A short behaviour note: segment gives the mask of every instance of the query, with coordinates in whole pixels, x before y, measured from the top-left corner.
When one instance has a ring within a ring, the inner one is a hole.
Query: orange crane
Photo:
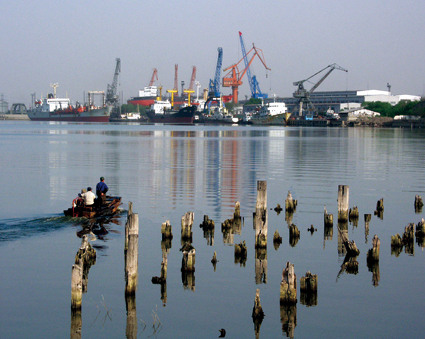
[[[238,65],[243,61],[245,57],[243,57],[236,63],[224,69],[223,72],[229,71],[222,79],[222,87],[232,87],[232,94],[234,103],[238,103],[238,87],[242,84],[242,80],[244,76],[247,72],[255,57],[257,56],[260,60],[266,69],[266,70],[270,70],[266,64],[264,60],[264,56],[262,50],[258,48],[257,49],[253,43],[253,47],[245,54],[246,58],[250,57],[250,58],[244,69],[240,71]]]
[[[149,83],[149,86],[152,86],[154,83],[155,79],[158,80],[157,71],[156,67],[155,69],[154,67],[151,79]]]

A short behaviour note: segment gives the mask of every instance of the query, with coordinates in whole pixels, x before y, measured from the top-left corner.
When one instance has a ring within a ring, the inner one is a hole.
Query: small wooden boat
[[[118,213],[118,209],[121,204],[121,197],[115,196],[106,196],[105,204],[99,205],[95,202],[95,204],[91,206],[85,206],[80,197],[74,199],[72,203],[72,207],[64,211],[64,216],[79,217],[94,218],[106,216],[110,216],[114,215]]]

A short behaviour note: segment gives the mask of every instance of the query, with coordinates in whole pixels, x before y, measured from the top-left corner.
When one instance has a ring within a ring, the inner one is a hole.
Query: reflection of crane
[[[113,79],[112,84],[108,84],[107,86],[106,101],[107,104],[112,105],[116,108],[118,107],[118,97],[117,92],[118,82],[118,78],[120,71],[120,58],[116,58],[116,65]]]
[[[303,106],[306,106],[306,109],[310,111],[310,113],[314,113],[316,109],[315,108],[310,99],[310,94],[314,92],[314,91],[329,75],[334,69],[340,70],[345,72],[349,72],[335,63],[330,65],[329,65],[304,80],[297,81],[292,84],[298,88],[293,94],[294,98],[298,99],[299,109],[298,107],[299,112],[299,116],[302,116]],[[324,71],[329,68],[329,70],[314,84],[312,88],[308,91],[304,88],[304,83],[320,73]]]
[[[149,83],[149,86],[153,86],[155,80],[158,80],[157,69],[155,68],[154,67],[151,79]]]
[[[232,87],[233,102],[236,103],[238,102],[238,88],[242,83],[242,79],[249,69],[249,67],[256,56],[258,57],[266,69],[270,70],[265,63],[263,53],[261,49],[256,48],[253,43],[253,47],[247,52],[249,53],[244,53],[244,57],[234,64],[224,69],[223,72],[230,71],[223,77],[222,84],[225,87]],[[242,60],[245,60],[245,68],[240,72],[238,66]],[[252,55],[249,60],[248,57],[252,51]],[[239,31],[240,36],[241,38],[241,34]]]
[[[194,84],[196,77],[196,66],[193,66],[192,72],[191,79],[189,87],[189,90],[193,90]]]
[[[216,98],[220,97],[220,77],[222,64],[223,54],[223,49],[220,47],[218,47],[218,55],[216,69],[215,76],[214,80],[210,79],[209,86],[209,97],[216,97]]]

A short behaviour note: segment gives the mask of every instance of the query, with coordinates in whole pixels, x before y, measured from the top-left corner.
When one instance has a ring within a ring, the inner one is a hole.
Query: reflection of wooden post
[[[296,276],[294,269],[294,264],[287,262],[286,266],[282,273],[282,278],[280,286],[280,304],[297,304]]]
[[[295,337],[294,333],[297,322],[296,315],[297,311],[296,304],[291,305],[281,304],[280,309],[280,318],[282,326],[282,331],[284,335],[289,338],[293,338]]]
[[[371,214],[364,214],[365,228],[365,243],[369,242],[368,241],[369,229],[369,224],[371,220]]]
[[[126,230],[127,237],[126,242],[128,244],[128,248],[125,252],[125,267],[126,287],[125,294],[134,294],[136,290],[137,286],[138,266],[138,244],[139,224],[138,213],[133,213],[128,216],[127,221],[125,226]]]
[[[255,251],[255,278],[256,284],[267,283],[267,249],[265,248],[256,248]]]
[[[383,217],[384,207],[383,198],[381,198],[381,199],[377,201],[376,208],[376,210],[374,212],[375,216],[376,214],[382,221]]]
[[[125,298],[126,302],[127,317],[126,328],[126,338],[131,339],[136,339],[137,337],[137,320],[136,303],[135,294],[127,294]]]
[[[348,221],[349,203],[349,186],[347,185],[339,185],[338,188],[338,221],[340,221],[344,222]]]
[[[256,210],[254,214],[255,241],[255,247],[263,248],[267,247],[267,236],[268,222],[267,199],[267,181],[257,181],[257,193]]]
[[[73,339],[81,339],[82,324],[81,309],[72,309],[71,312],[71,333],[70,338]]]

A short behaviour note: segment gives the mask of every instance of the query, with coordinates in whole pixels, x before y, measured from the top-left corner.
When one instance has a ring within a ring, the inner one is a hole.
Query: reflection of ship
[[[197,106],[188,106],[184,107],[177,111],[171,109],[171,103],[168,101],[159,101],[150,107],[152,108],[146,112],[150,122],[157,123],[166,123],[189,124],[193,124],[194,120],[195,113],[197,110]]]
[[[47,98],[35,102],[35,108],[29,111],[28,112],[28,116],[31,120],[40,121],[66,121],[89,122],[108,122],[111,110],[112,107],[105,104],[105,99],[103,100],[103,104],[100,106],[95,106],[92,100],[94,94],[103,94],[104,98],[104,92],[93,91],[89,93],[89,104],[84,106],[83,106],[78,103],[74,106],[72,106],[69,98],[56,98],[57,95],[49,94]]]

